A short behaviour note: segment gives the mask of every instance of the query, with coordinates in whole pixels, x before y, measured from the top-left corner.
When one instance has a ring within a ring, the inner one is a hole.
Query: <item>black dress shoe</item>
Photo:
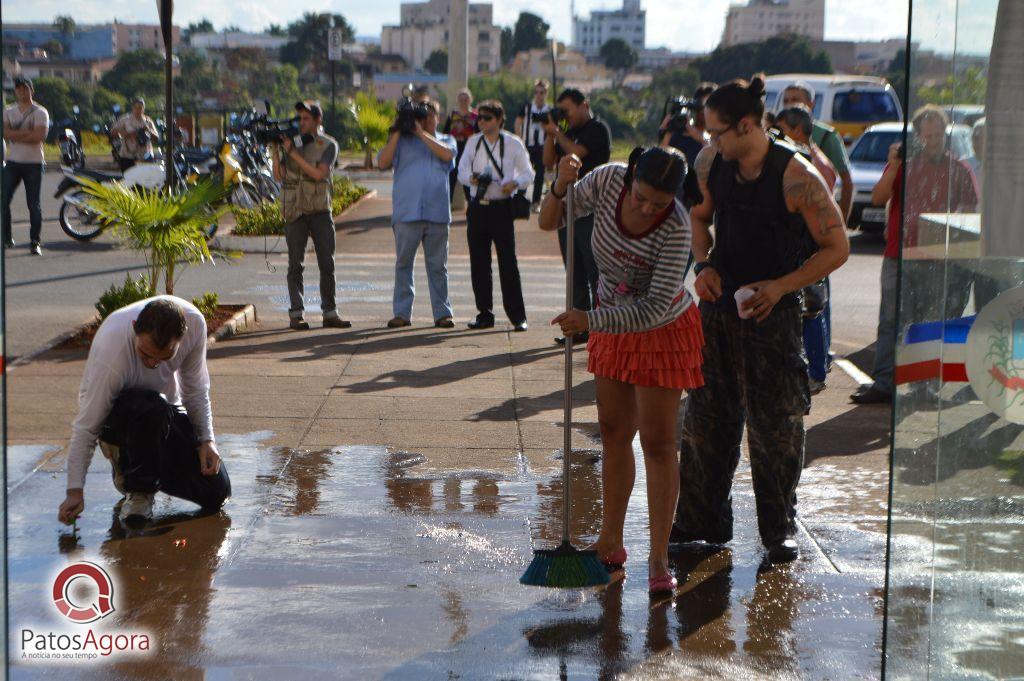
[[[771,545],[767,547],[767,555],[770,562],[774,564],[791,562],[795,560],[799,557],[799,551],[797,543],[795,539],[789,538]]]
[[[477,330],[482,329],[488,329],[493,328],[495,323],[493,318],[489,319],[479,317],[473,321],[468,323],[467,325],[469,329]]]
[[[7,237],[4,242],[7,248],[13,248],[17,245],[13,237]]]
[[[513,332],[524,332],[528,330],[528,324],[525,320],[521,322],[517,323],[513,326]]]
[[[893,400],[891,392],[881,390],[871,386],[855,393],[850,396],[850,400],[854,403],[859,404],[874,404],[889,403]]]

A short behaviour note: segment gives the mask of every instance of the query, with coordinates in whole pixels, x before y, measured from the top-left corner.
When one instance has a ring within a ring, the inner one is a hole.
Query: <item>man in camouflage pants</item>
[[[716,144],[702,150],[694,164],[704,201],[691,210],[696,278],[705,342],[703,364],[704,386],[689,393],[684,412],[680,468],[681,488],[672,542],[727,543],[732,537],[731,488],[746,424],[760,535],[771,563],[795,560],[799,554],[795,538],[796,490],[803,464],[805,434],[803,420],[810,404],[806,357],[803,352],[800,289],[824,278],[847,259],[849,251],[843,216],[817,170],[790,146],[770,138],[762,128],[764,83],[756,78],[750,84],[737,80],[716,90],[706,101],[706,130]],[[813,240],[817,252],[806,258],[808,238]]]

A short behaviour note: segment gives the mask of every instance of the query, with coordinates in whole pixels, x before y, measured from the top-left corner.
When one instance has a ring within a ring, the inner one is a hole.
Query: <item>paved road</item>
[[[15,195],[13,215],[15,237],[19,245],[5,257],[8,357],[13,359],[39,348],[52,338],[92,317],[97,297],[113,283],[123,281],[125,274],[143,272],[146,264],[141,255],[119,248],[110,237],[102,236],[90,243],[78,243],[61,232],[57,219],[59,204],[52,196],[61,174],[54,170],[45,174],[43,189],[44,255],[40,258],[27,255],[28,222],[22,193]],[[262,318],[284,317],[287,309],[285,282],[286,258],[280,255],[249,254],[233,261],[187,269],[180,278],[175,293],[186,298],[211,290],[218,292],[223,302],[254,302]],[[833,278],[835,350],[842,354],[852,354],[873,343],[877,311],[881,243],[874,237],[854,234],[854,256]],[[371,252],[347,256],[342,236],[338,262],[338,296],[344,315],[359,321],[384,321],[390,317],[392,266],[386,217],[381,221],[378,209],[377,216],[351,234],[361,244],[367,242],[363,230],[380,230]],[[532,324],[545,323],[562,304],[564,274],[552,241],[537,240],[533,221],[518,224],[525,291]],[[457,317],[471,318],[473,309],[463,223],[457,219],[452,231],[451,290]],[[417,290],[425,295],[414,314],[429,322],[429,307],[425,298],[427,288],[421,265],[417,268]],[[316,269],[313,264],[306,278],[308,306],[315,310],[318,305]],[[385,180],[358,180],[378,192],[384,209],[390,196],[390,183]]]

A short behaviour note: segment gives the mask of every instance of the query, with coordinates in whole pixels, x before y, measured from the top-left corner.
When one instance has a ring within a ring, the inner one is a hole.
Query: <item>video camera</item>
[[[699,100],[690,100],[683,97],[667,98],[663,111],[663,117],[671,116],[665,130],[672,132],[685,132],[688,126],[693,126],[698,113],[703,110],[704,106]]]
[[[554,107],[547,112],[531,114],[531,119],[533,123],[543,124],[547,123],[549,119],[556,125],[559,125],[566,117],[565,111],[558,107]]]
[[[410,136],[415,134],[416,128],[416,122],[425,120],[429,113],[430,109],[426,103],[420,102],[415,102],[411,97],[407,96],[398,101],[398,114],[396,120],[391,129],[392,132],[397,131],[404,136]]]
[[[298,117],[286,119],[271,119],[264,116],[255,116],[249,124],[249,128],[258,144],[281,144],[285,138],[291,139],[296,147],[311,143],[314,139],[312,135],[301,135],[298,125]]]

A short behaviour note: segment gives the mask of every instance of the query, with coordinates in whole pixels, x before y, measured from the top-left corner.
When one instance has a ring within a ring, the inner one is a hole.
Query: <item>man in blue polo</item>
[[[387,324],[388,328],[410,327],[415,291],[413,269],[419,245],[423,246],[434,325],[439,328],[453,328],[452,309],[449,297],[447,263],[451,217],[450,198],[450,176],[457,150],[455,138],[437,132],[439,109],[437,103],[419,98],[414,130],[402,132],[398,124],[392,129],[387,143],[378,156],[379,167],[383,169],[394,168],[392,224],[396,248],[395,282],[393,297],[393,317]]]

